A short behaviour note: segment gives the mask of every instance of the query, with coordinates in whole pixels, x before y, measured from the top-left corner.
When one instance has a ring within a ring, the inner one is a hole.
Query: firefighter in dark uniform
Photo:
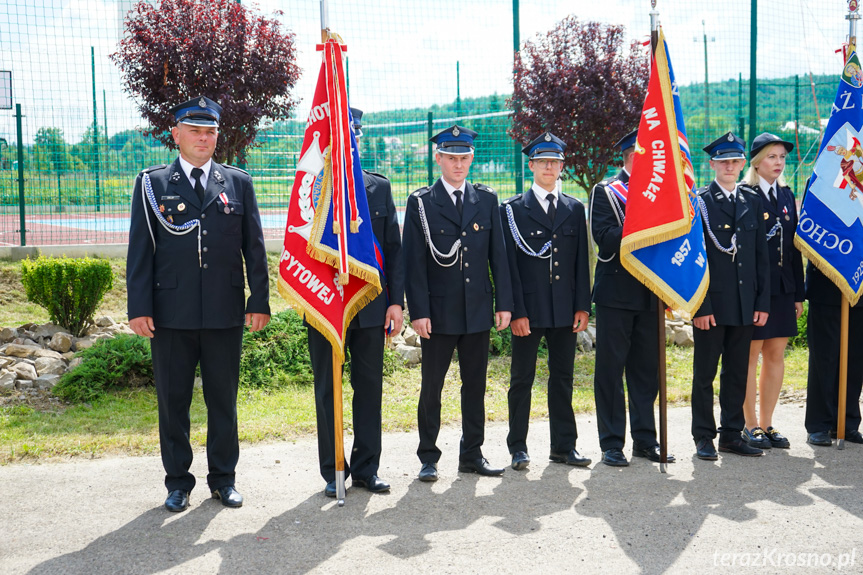
[[[441,453],[436,443],[440,427],[441,392],[454,350],[458,350],[461,379],[462,434],[458,470],[485,475],[501,475],[504,469],[490,467],[481,450],[484,439],[484,399],[490,329],[494,325],[498,331],[508,327],[513,307],[508,263],[497,197],[491,188],[466,181],[474,150],[473,141],[477,133],[457,125],[446,129],[431,139],[438,146],[434,157],[443,174],[432,186],[418,190],[408,197],[403,237],[406,274],[406,295],[413,328],[422,339],[422,383],[418,409],[419,445],[417,453],[422,464],[419,480],[434,481],[438,478],[437,466]]]
[[[158,404],[161,453],[169,494],[164,506],[171,511],[185,510],[196,479],[189,471],[193,455],[189,440],[190,424],[189,417],[196,367],[200,367],[208,418],[207,433],[208,485],[213,496],[229,507],[241,507],[243,499],[235,488],[235,468],[239,455],[236,400],[244,322],[253,332],[265,328],[270,316],[267,261],[261,223],[251,178],[243,170],[211,161],[216,145],[221,109],[217,103],[203,96],[178,105],[171,110],[178,123],[171,131],[180,155],[172,164],[147,168],[138,177],[133,191],[127,265],[128,314],[132,331],[150,339]],[[244,264],[251,296],[245,299]]]
[[[381,275],[382,293],[362,309],[349,325],[345,338],[351,365],[351,385],[354,391],[352,406],[354,442],[346,472],[352,477],[353,485],[365,488],[374,493],[387,492],[391,486],[377,476],[381,452],[381,413],[384,343],[387,332],[400,333],[403,320],[404,273],[401,240],[398,218],[389,180],[380,175],[363,170],[363,178],[373,230],[384,257],[385,273]],[[332,348],[328,340],[312,327],[308,327],[309,352],[314,374],[317,420],[317,431],[320,472],[326,483],[325,496],[336,497]],[[351,108],[354,135],[361,137],[361,109]]]
[[[807,333],[809,356],[805,423],[808,443],[817,446],[830,446],[836,436],[838,417],[840,332],[840,306],[843,295],[834,283],[810,262],[806,271],[806,296],[809,302],[807,321]],[[863,435],[859,430],[861,420],[860,397],[863,386],[863,361],[853,350],[863,349],[863,298],[849,310],[847,382],[846,395],[845,439],[852,443],[863,444]]]
[[[730,131],[703,149],[711,156],[710,164],[717,177],[710,185],[698,190],[698,205],[702,212],[710,279],[708,292],[700,308],[694,315],[694,368],[691,404],[693,417],[692,428],[698,458],[716,461],[717,455],[713,442],[717,432],[713,411],[713,382],[721,355],[719,450],[746,456],[759,456],[764,452],[747,444],[740,436],[744,425],[743,403],[745,397],[750,343],[754,327],[766,324],[770,307],[770,271],[761,198],[744,186],[736,186],[737,179],[745,163],[744,142]]]
[[[594,384],[598,431],[603,463],[612,466],[630,465],[623,452],[626,436],[626,405],[623,378],[626,373],[631,434],[633,441],[633,456],[646,458],[655,462],[661,461],[655,423],[654,406],[658,393],[658,355],[659,349],[657,305],[657,297],[622,266],[619,254],[628,193],[628,183],[633,162],[638,130],[629,133],[614,145],[623,155],[623,167],[615,177],[594,186],[590,202],[590,222],[592,236],[599,250],[594,278],[593,299],[596,306],[596,324],[597,336]],[[667,455],[667,462],[674,462],[674,455]]]
[[[509,417],[508,447],[512,457],[512,469],[525,469],[529,463],[527,444],[532,388],[536,373],[537,352],[541,339],[545,337],[548,349],[548,400],[550,435],[550,461],[585,467],[592,461],[576,451],[577,428],[572,408],[573,371],[578,331],[586,330],[590,307],[590,286],[585,208],[579,201],[560,192],[558,182],[564,162],[565,142],[546,131],[524,147],[534,179],[531,189],[506,201],[501,207],[501,218],[504,224],[514,301],[511,375],[508,393]]]

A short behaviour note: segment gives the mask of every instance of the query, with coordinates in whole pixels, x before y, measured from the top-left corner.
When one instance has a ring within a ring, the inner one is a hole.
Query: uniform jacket
[[[268,272],[262,228],[251,178],[242,170],[213,162],[208,176],[203,207],[177,159],[172,165],[151,167],[138,175],[132,197],[130,234],[127,262],[128,315],[130,319],[146,316],[154,317],[155,326],[177,329],[219,329],[243,325],[245,312],[270,314]],[[201,260],[199,265],[197,228],[183,235],[173,235],[160,224],[149,205],[142,205],[142,183],[144,172],[149,174],[156,202],[164,216],[172,218],[176,226],[199,217],[201,224]],[[251,296],[245,300],[244,261]],[[151,232],[155,238],[155,250]]]
[[[768,240],[768,250],[770,265],[770,273],[771,295],[776,296],[785,293],[791,293],[795,294],[794,302],[803,302],[805,294],[802,255],[793,243],[798,221],[798,216],[795,198],[790,188],[786,187],[780,187],[777,182],[777,206],[774,208],[771,202],[765,198],[759,186],[753,187],[753,193],[758,193],[764,209],[765,230],[769,233],[777,221],[782,227],[782,232],[776,231],[773,237]]]
[[[554,223],[539,203],[532,189],[508,200],[501,207],[501,219],[504,227],[514,302],[513,319],[528,317],[531,327],[546,328],[572,326],[576,310],[590,312],[590,285],[585,210],[581,202],[563,193],[558,194]],[[551,258],[543,259],[529,255],[518,247],[507,214],[507,206],[512,210],[514,223],[527,246],[538,253],[546,242],[551,241]]]
[[[698,317],[713,314],[717,325],[752,325],[755,311],[770,312],[770,273],[767,249],[763,204],[760,197],[745,187],[737,187],[737,201],[732,203],[715,181],[698,191],[699,198],[705,205],[708,216],[703,221],[710,277],[708,292],[702,305],[693,317]],[[710,236],[710,230],[724,249],[730,247],[732,235],[736,232],[738,251],[734,259],[717,248]]]
[[[623,227],[618,221],[609,196],[612,192],[606,190],[606,181],[594,186],[590,200],[590,226],[593,239],[599,249],[595,273],[593,292],[593,300],[596,304],[611,307],[639,311],[655,310],[657,299],[648,288],[628,272],[622,265],[619,254]],[[629,175],[622,169],[615,178],[628,185]],[[622,202],[618,202],[625,216],[626,205]]]
[[[397,213],[392,194],[389,180],[383,176],[375,173],[364,171],[363,176],[373,231],[384,256],[385,277],[381,277],[383,290],[377,298],[361,309],[352,322],[351,327],[367,328],[384,326],[387,305],[398,305],[403,307],[404,299],[404,273],[401,236]]]
[[[513,299],[504,236],[497,198],[493,190],[480,184],[465,183],[462,218],[440,179],[432,187],[418,190],[410,195],[407,202],[403,241],[406,275],[406,293],[411,319],[431,318],[432,333],[449,334],[476,333],[490,329],[493,324],[493,311],[513,311]],[[436,263],[426,243],[419,215],[420,199],[423,204],[428,223],[431,240],[440,252],[447,254],[458,239],[463,243],[454,258],[440,259],[443,264],[455,263],[446,267]],[[489,269],[494,281],[493,289]]]

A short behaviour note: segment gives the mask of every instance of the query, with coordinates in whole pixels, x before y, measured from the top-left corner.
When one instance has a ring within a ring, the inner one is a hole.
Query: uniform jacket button
[[[461,235],[464,236],[466,236],[467,235],[465,231],[463,231]]]
[[[555,280],[559,280],[560,278],[560,276],[559,275],[555,275]]]
[[[203,269],[208,269],[208,264],[206,263],[203,264]]]
[[[208,247],[203,247],[203,250],[202,251],[206,253],[207,251],[208,253]]]
[[[202,233],[203,236],[206,236],[208,234],[207,230],[203,230]]]
[[[206,214],[204,213],[201,214],[201,219],[205,219],[206,218]]]
[[[469,267],[469,262],[465,262],[464,265],[465,268]]]
[[[471,282],[470,281],[470,278],[466,278],[465,281],[467,283]]]

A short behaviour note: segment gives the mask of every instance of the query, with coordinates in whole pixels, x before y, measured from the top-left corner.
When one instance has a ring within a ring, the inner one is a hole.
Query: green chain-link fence
[[[122,21],[132,4],[127,0],[80,1],[8,0],[0,6],[0,70],[11,71],[11,97],[0,73],[0,101],[13,106],[0,112],[0,245],[126,242],[129,198],[135,175],[144,166],[171,161],[175,155],[139,132],[142,122],[133,101],[122,92],[119,72],[109,59],[123,31]],[[412,190],[427,183],[429,171],[428,135],[456,121],[480,133],[471,179],[493,186],[506,198],[521,188],[514,144],[506,132],[511,122],[506,102],[511,92],[514,47],[546,32],[565,16],[624,25],[631,40],[646,40],[649,33],[649,0],[475,0],[396,1],[330,0],[330,25],[347,43],[350,103],[365,110],[361,153],[365,167],[390,177],[400,206]],[[792,0],[782,3],[751,0],[727,0],[722,3],[659,0],[658,7],[676,72],[699,185],[711,178],[702,146],[730,129],[751,140],[750,120],[755,119],[755,134],[768,130],[796,143],[785,173],[799,197],[812,168],[822,127],[830,112],[842,63],[839,51],[847,33],[843,0]],[[304,122],[287,118],[263,130],[246,166],[255,178],[267,238],[281,238]],[[320,9],[317,0],[259,1],[265,15],[281,9],[280,21],[295,34],[303,76],[292,94],[301,101],[295,112],[298,118],[306,116],[321,59],[314,46],[320,41]],[[750,111],[752,55],[757,68],[757,105]],[[568,182],[563,189],[585,199],[586,193]],[[752,7],[758,14],[753,46]]]

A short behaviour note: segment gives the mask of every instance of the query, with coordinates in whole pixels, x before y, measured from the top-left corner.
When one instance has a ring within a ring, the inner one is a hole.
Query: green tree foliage
[[[62,129],[54,127],[41,127],[37,132],[34,141],[34,153],[37,169],[54,171],[58,173],[64,173],[69,171],[73,166],[73,162],[69,154],[67,144],[65,141]]]
[[[80,259],[39,257],[35,260],[25,260],[22,264],[22,282],[28,300],[46,309],[52,322],[65,328],[76,337],[81,337],[92,324],[94,312],[104,296],[113,287],[113,274],[109,261],[87,258]]]

